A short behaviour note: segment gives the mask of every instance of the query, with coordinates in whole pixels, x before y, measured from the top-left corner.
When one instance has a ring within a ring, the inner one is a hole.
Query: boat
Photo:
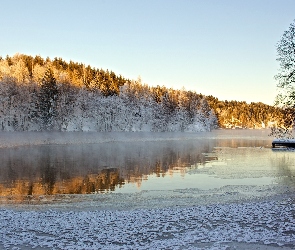
[[[276,139],[272,141],[272,148],[281,147],[290,147],[295,148],[295,139]]]

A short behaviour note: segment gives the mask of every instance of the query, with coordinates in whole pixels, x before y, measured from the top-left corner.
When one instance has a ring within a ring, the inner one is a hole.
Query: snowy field
[[[182,189],[166,191],[158,190],[133,193],[115,193],[82,195],[44,196],[39,204],[2,204],[0,208],[0,249],[129,249],[295,249],[295,186],[274,183],[269,185],[255,185],[225,186],[208,190],[192,189]],[[1,133],[0,147],[17,147],[27,145],[93,143],[99,143],[115,141],[160,140],[190,140],[201,136],[208,137],[213,135],[209,133],[194,134],[184,133],[158,133],[156,137],[151,138],[149,134],[125,133],[102,133],[98,135],[94,133],[45,133],[29,132],[27,133]],[[216,137],[227,137],[226,133]]]

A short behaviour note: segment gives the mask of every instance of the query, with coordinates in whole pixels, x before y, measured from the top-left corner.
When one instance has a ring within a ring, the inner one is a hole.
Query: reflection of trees
[[[55,171],[54,167],[50,166],[50,162],[46,162],[45,164],[44,162],[44,170],[42,173],[41,178],[41,182],[44,188],[45,194],[53,194],[53,190],[55,185],[56,179],[56,169]]]
[[[282,156],[277,158],[276,159],[277,162],[273,162],[271,163],[275,165],[273,166],[277,166],[278,174],[281,178],[278,180],[283,183],[281,184],[290,185],[295,185],[295,169],[293,159],[291,159],[283,152],[281,152],[283,155],[278,154],[278,156]],[[293,169],[290,167],[293,166]],[[293,154],[292,152],[289,153]]]
[[[155,170],[154,171],[157,177],[160,177],[162,172],[163,175],[164,173],[162,171],[162,167],[160,162],[158,160],[155,165]]]
[[[56,180],[57,176],[55,175],[57,175],[55,167],[51,162],[51,161],[50,157],[52,153],[50,149],[46,148],[45,147],[44,157],[42,158],[42,162],[40,162],[41,176],[40,175],[41,184],[44,189],[44,194],[48,195],[53,194]]]
[[[109,168],[111,169],[103,169],[100,173],[96,174],[90,174],[83,177],[75,177],[75,178],[64,181],[64,193],[75,194],[86,194],[98,192],[111,191],[115,190],[116,185],[117,186],[121,186],[124,184],[124,180],[120,175],[119,170],[114,168]]]
[[[7,153],[0,153],[0,162],[4,162],[0,167],[0,196],[6,196],[11,194],[22,195],[40,195],[63,194],[86,194],[99,192],[112,191],[130,182],[139,186],[143,180],[147,179],[149,175],[154,174],[159,177],[163,177],[168,173],[170,176],[176,169],[185,173],[185,167],[205,162],[205,157],[201,154],[207,150],[211,151],[213,146],[206,141],[197,142],[192,140],[184,142],[179,141],[149,142],[119,143],[111,143],[88,145],[52,146],[26,147],[15,149],[6,149]],[[111,166],[112,168],[104,167]]]
[[[57,176],[55,168],[51,168],[49,164],[45,164],[43,175],[40,181],[37,180],[33,182],[26,180],[18,180],[13,183],[13,185],[0,185],[0,196],[17,195],[42,195],[65,194],[87,194],[99,192],[111,191],[115,190],[115,187],[121,187],[124,183],[124,179],[120,177],[120,173],[118,169],[113,168],[107,169],[103,169],[100,173],[96,174],[90,174],[80,177],[80,176],[64,180],[58,180],[57,182],[56,176]]]
[[[17,175],[16,171],[14,171],[11,160],[10,158],[8,161],[8,179],[11,183],[12,185],[18,178],[18,173]]]

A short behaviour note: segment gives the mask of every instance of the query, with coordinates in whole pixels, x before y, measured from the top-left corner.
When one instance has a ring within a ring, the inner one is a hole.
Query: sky
[[[108,69],[129,79],[141,78],[142,82],[152,86],[161,85],[169,88],[190,90],[207,95],[212,95],[221,100],[234,100],[250,102],[261,102],[272,105],[276,94],[276,82],[273,77],[278,72],[279,64],[276,60],[276,46],[283,33],[295,18],[295,0],[147,0],[49,0],[1,0],[0,31],[0,56],[13,55],[19,53],[53,58],[60,57],[67,61],[71,60],[97,68]]]

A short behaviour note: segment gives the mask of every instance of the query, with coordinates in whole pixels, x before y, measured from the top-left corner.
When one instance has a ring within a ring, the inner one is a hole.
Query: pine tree
[[[54,77],[52,69],[49,68],[45,73],[40,87],[39,100],[39,115],[41,127],[42,130],[50,130],[54,129],[54,123],[57,111],[56,103],[57,103],[58,90],[56,82],[56,80]]]

